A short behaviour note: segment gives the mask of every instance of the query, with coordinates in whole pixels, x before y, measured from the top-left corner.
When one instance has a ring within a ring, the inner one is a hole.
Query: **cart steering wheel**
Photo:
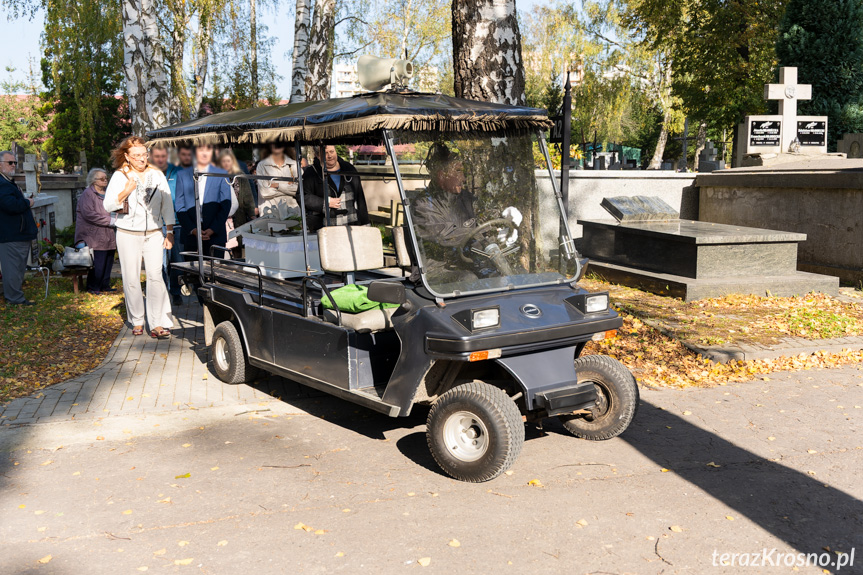
[[[479,235],[485,233],[494,226],[500,227],[505,226],[516,230],[519,227],[509,218],[497,218],[488,221],[478,226],[460,242],[458,246],[457,246],[459,254],[462,260],[467,263],[474,263],[471,259],[464,255],[465,246],[473,239]]]

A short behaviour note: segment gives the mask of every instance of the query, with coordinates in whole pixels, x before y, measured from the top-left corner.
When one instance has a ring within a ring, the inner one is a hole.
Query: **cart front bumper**
[[[594,406],[597,398],[595,386],[589,382],[536,394],[534,399],[536,408],[547,410],[548,416],[554,416],[569,413]]]

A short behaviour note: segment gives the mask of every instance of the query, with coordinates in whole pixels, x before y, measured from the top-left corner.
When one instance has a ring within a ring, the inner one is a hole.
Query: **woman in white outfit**
[[[259,213],[261,217],[268,217],[272,212],[279,213],[279,206],[294,208],[299,207],[296,198],[298,187],[298,182],[271,181],[260,180],[258,184],[259,204]],[[270,155],[258,163],[256,170],[257,176],[289,177],[296,178],[300,175],[297,166],[297,162],[286,154],[286,145],[279,143],[272,143],[270,147]]]
[[[145,314],[152,338],[170,338],[169,328],[173,327],[171,304],[162,273],[164,250],[170,250],[173,244],[174,208],[167,180],[161,171],[148,163],[148,154],[144,139],[130,135],[112,153],[114,172],[105,193],[104,206],[108,212],[118,212],[116,222],[116,241],[120,260],[128,321],[133,325],[133,335],[142,335]],[[146,307],[141,288],[140,278],[142,258],[146,273]],[[163,224],[168,232],[163,234]]]

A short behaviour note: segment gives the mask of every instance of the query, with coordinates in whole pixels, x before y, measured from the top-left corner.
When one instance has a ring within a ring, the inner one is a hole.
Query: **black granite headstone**
[[[619,197],[603,198],[601,206],[613,216],[619,222],[666,221],[679,219],[679,212],[658,197],[650,196],[617,196]]]

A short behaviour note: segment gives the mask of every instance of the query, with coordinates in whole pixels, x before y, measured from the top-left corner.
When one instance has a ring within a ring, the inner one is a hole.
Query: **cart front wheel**
[[[635,416],[639,402],[639,393],[635,379],[626,367],[617,360],[607,356],[590,355],[577,358],[575,362],[578,383],[592,382],[596,388],[597,398],[596,402],[588,414],[560,416],[561,420],[568,431],[577,437],[595,441],[611,439],[625,431]]]
[[[456,479],[469,482],[483,482],[493,479],[509,468],[518,457],[524,442],[524,425],[517,404],[502,390],[484,382],[477,381],[455,387],[439,397],[431,408],[427,422],[427,439],[431,453],[444,472]]]
[[[253,380],[257,373],[257,369],[249,364],[236,328],[230,321],[225,321],[216,326],[210,348],[210,356],[216,376],[222,381],[229,384],[239,384]]]

